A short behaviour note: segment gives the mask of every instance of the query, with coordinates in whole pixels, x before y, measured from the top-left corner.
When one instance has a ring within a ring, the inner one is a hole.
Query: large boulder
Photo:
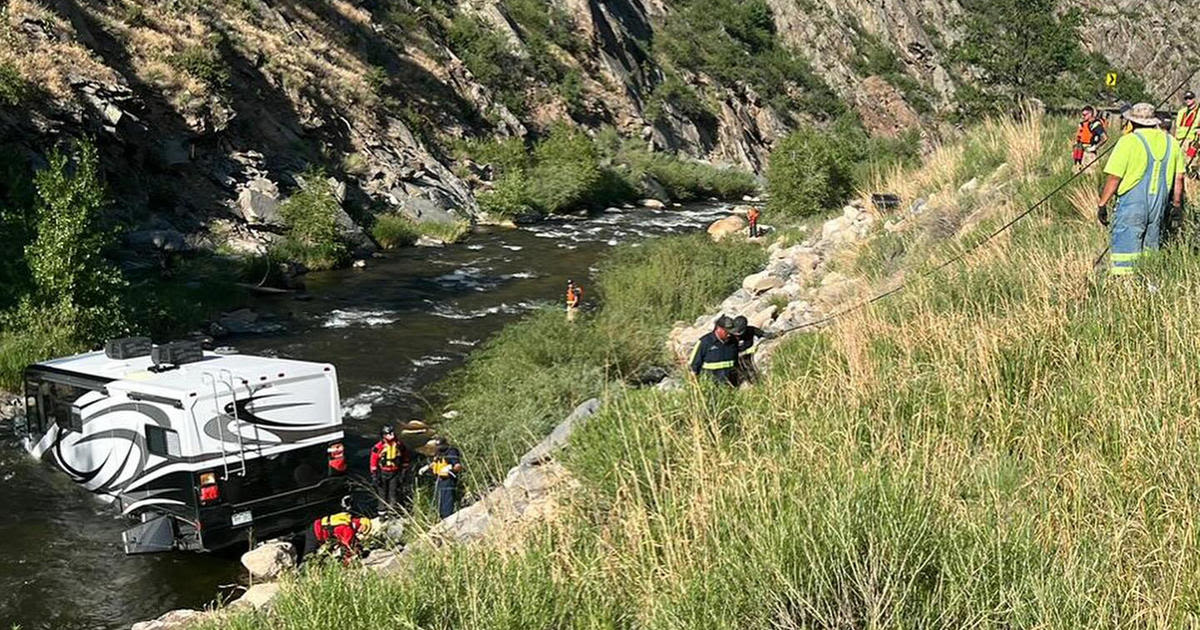
[[[296,566],[294,550],[292,543],[278,541],[271,541],[263,544],[241,555],[241,563],[256,580],[271,580],[276,578],[284,572]]]
[[[732,215],[716,221],[707,228],[707,232],[714,241],[719,241],[728,236],[737,234],[746,228],[747,224],[745,219],[737,215]]]
[[[263,610],[269,608],[271,603],[280,592],[281,586],[277,583],[266,582],[253,585],[238,599],[230,605],[230,609],[249,608],[257,610]]]
[[[657,199],[644,199],[639,203],[646,208],[660,210],[665,208],[665,203]]]
[[[548,461],[552,454],[565,445],[572,433],[600,408],[601,402],[598,398],[592,398],[582,403],[543,440],[526,453],[520,460],[521,465],[536,465]]]
[[[154,620],[136,623],[132,625],[131,630],[180,630],[190,626],[204,616],[204,612],[188,609],[182,609],[168,612]]]
[[[151,230],[142,230],[130,232],[125,235],[126,244],[132,248],[141,251],[182,252],[188,250],[189,246],[185,237],[182,233],[172,229],[153,229]]]
[[[261,225],[282,226],[284,223],[279,212],[280,200],[278,185],[266,178],[259,178],[250,182],[239,194],[238,205],[242,218],[248,223],[254,225]]]
[[[751,293],[757,295],[783,286],[783,282],[779,277],[772,275],[767,271],[763,271],[746,277],[743,281],[742,288]]]

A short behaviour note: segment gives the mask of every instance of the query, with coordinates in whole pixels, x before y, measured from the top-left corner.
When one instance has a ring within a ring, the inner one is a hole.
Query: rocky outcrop
[[[255,580],[273,580],[285,572],[295,567],[295,549],[291,543],[279,541],[274,541],[259,546],[241,555],[241,563]]]

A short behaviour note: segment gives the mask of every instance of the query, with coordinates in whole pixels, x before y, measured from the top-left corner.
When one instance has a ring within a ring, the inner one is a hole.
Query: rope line
[[[1081,169],[1061,183],[1035,203],[986,236],[985,238],[917,277],[919,279],[926,278],[960,261],[1020,221],[1040,208],[1078,179],[1094,165],[1114,150],[1117,143],[1113,141]],[[868,299],[822,318],[781,330],[776,334],[781,334],[818,326],[834,321],[894,295],[900,292],[913,281],[906,279],[899,284]],[[1181,90],[1200,72],[1198,67],[1165,96],[1155,107],[1156,111],[1167,103],[1173,96]],[[1108,251],[1107,247],[1102,254],[1101,259]]]

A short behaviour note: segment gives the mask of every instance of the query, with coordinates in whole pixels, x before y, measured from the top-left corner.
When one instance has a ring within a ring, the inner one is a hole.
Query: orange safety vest
[[[761,213],[756,209],[753,208],[748,211],[747,215],[749,222],[753,223],[757,221]]]
[[[1095,135],[1092,130],[1092,126],[1095,121],[1095,118],[1091,121],[1081,121],[1077,133],[1076,141],[1084,146],[1091,145],[1094,139]],[[1106,123],[1102,120],[1100,120],[1101,129],[1106,128]]]
[[[576,286],[574,287],[569,287],[566,292],[566,302],[568,306],[575,306],[581,298],[582,293],[582,289]]]

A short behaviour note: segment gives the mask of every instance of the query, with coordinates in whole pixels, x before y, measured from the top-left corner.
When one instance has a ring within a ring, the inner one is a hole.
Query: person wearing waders
[[[432,453],[432,461],[420,470],[420,474],[431,474],[434,478],[434,500],[440,518],[445,519],[455,512],[458,481],[463,469],[460,452],[445,439],[440,437],[431,440],[423,447],[427,452]]]
[[[731,332],[737,341],[738,355],[735,373],[735,380],[737,384],[747,383],[754,384],[758,379],[758,375],[755,365],[755,355],[759,345],[757,339],[774,339],[776,334],[754,326],[750,326],[745,315],[734,318]]]
[[[582,299],[582,288],[576,285],[572,280],[568,279],[566,291],[566,305],[568,321],[574,321],[576,313]]]
[[[700,338],[693,349],[689,363],[690,371],[697,376],[704,374],[717,383],[727,385],[736,385],[735,372],[738,353],[738,344],[731,331],[734,327],[734,320],[723,314],[715,322],[713,331]]]
[[[1185,163],[1178,143],[1160,128],[1154,105],[1139,102],[1122,115],[1133,130],[1121,137],[1114,149],[1104,170],[1108,177],[1101,194],[1097,218],[1102,225],[1109,226],[1108,205],[1115,195],[1117,199],[1113,215],[1110,254],[1110,274],[1116,276],[1130,275],[1146,250],[1156,250],[1160,247],[1165,211],[1174,186],[1173,207],[1180,208]]]

